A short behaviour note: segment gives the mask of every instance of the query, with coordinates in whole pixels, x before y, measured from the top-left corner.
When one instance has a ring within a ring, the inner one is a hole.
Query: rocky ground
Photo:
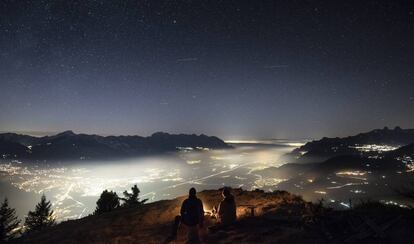
[[[414,238],[414,234],[411,230],[414,226],[414,217],[413,210],[389,207],[374,203],[366,203],[349,211],[334,211],[317,204],[312,204],[304,201],[299,197],[286,192],[266,193],[262,191],[246,191],[236,188],[233,192],[236,198],[238,221],[234,226],[224,228],[215,226],[215,219],[206,215],[206,224],[200,231],[203,243],[347,243],[363,242],[368,243],[406,243]],[[140,208],[119,209],[110,213],[64,222],[38,233],[34,233],[23,237],[14,242],[19,243],[168,243],[167,239],[170,234],[174,217],[179,213],[180,206],[185,197],[180,197],[172,200],[166,200],[147,204]],[[204,208],[207,213],[220,202],[222,193],[218,190],[209,190],[198,193],[198,197],[203,200]],[[169,243],[185,243],[186,233],[185,227],[180,227],[177,240]],[[250,210],[254,206],[254,217]]]

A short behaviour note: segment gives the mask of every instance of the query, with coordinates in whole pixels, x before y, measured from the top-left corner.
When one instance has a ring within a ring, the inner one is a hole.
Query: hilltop
[[[412,210],[372,203],[368,203],[347,211],[334,211],[317,204],[313,204],[305,201],[300,197],[284,191],[268,192],[258,191],[246,191],[237,189],[233,190],[238,206],[237,210],[238,222],[233,226],[225,228],[206,228],[201,232],[204,243],[321,243],[358,242],[375,243],[379,241],[392,241],[400,243],[414,238],[414,233],[410,230],[414,223],[414,215]],[[140,208],[119,209],[109,213],[96,216],[89,216],[81,219],[67,221],[38,233],[33,233],[16,240],[15,243],[155,243],[166,243],[166,239],[171,231],[172,221],[179,212],[180,206],[185,197],[181,197],[171,200],[166,200],[147,204]],[[221,200],[220,190],[207,190],[197,194],[204,201],[204,207],[207,212]],[[185,243],[185,233],[183,228],[180,228],[177,241],[171,243]],[[214,225],[214,220],[207,216],[206,227]],[[250,206],[255,206],[255,216],[251,216]]]

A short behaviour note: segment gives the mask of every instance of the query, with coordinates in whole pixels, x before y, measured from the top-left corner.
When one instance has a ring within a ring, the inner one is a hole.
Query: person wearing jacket
[[[228,225],[234,223],[236,220],[236,205],[234,196],[231,194],[230,189],[226,187],[227,188],[223,188],[222,195],[224,199],[220,202],[217,212],[218,221],[222,224],[224,225]]]
[[[196,244],[200,243],[199,235],[198,231],[198,227],[202,228],[204,221],[204,213],[203,204],[201,200],[196,196],[196,189],[192,187],[189,191],[189,197],[183,201],[180,211],[180,215],[176,216],[175,220],[172,234],[168,240],[175,240],[177,236],[177,232],[180,224],[181,223],[185,225],[187,230],[187,243],[192,244]]]

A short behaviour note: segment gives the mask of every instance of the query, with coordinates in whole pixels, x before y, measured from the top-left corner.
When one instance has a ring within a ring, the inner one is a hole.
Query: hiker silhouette
[[[189,197],[183,201],[180,212],[180,215],[175,217],[175,218],[172,236],[168,239],[174,240],[176,239],[179,226],[182,222],[186,226],[187,232],[187,243],[192,244],[200,243],[199,235],[198,231],[198,227],[203,227],[204,217],[204,213],[203,204],[201,200],[197,198],[196,193],[196,189],[192,187],[189,191]]]
[[[222,192],[223,199],[220,203],[217,212],[218,222],[224,225],[228,225],[234,223],[236,220],[236,205],[234,196],[231,193],[229,188],[225,187]]]

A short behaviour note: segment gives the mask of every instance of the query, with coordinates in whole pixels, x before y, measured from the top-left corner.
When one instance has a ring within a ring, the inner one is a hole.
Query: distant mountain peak
[[[71,130],[66,130],[66,131],[59,133],[55,135],[56,137],[59,136],[73,136],[77,134],[75,133]]]
[[[169,136],[170,134],[165,132],[159,131],[154,133],[150,136],[152,137],[156,137],[159,136],[157,137],[164,136]]]

